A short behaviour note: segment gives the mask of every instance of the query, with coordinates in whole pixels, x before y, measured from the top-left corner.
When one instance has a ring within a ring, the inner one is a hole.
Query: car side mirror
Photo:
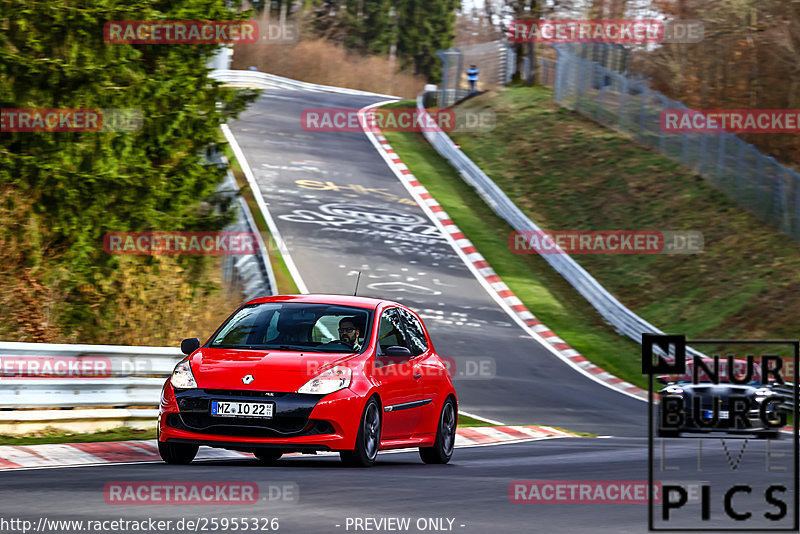
[[[181,343],[181,350],[183,354],[189,355],[199,348],[201,344],[199,338],[186,338]]]
[[[411,351],[407,347],[399,346],[391,346],[386,349],[385,354],[386,356],[399,357],[406,357],[410,358],[412,355]]]

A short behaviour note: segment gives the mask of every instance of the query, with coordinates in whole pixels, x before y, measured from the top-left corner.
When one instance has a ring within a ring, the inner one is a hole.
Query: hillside
[[[528,216],[545,229],[614,230],[618,229],[695,230],[704,232],[705,253],[688,255],[578,255],[574,258],[626,305],[665,331],[684,333],[693,338],[705,337],[798,338],[800,318],[789,312],[800,305],[800,245],[748,213],[694,173],[652,151],[640,148],[627,138],[574,113],[554,106],[550,89],[513,88],[484,95],[464,103],[469,108],[491,107],[497,113],[497,127],[493,131],[455,136],[464,151],[494,179]]]

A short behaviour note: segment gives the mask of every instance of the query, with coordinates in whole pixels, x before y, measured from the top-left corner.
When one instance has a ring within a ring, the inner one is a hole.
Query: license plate
[[[273,418],[274,403],[252,402],[237,402],[219,401],[213,400],[211,403],[211,416],[238,417]]]
[[[719,413],[719,418],[722,419],[728,419],[729,417],[729,411],[725,410],[720,410]],[[704,413],[704,418],[709,419],[713,418],[713,412],[710,410],[705,410]]]

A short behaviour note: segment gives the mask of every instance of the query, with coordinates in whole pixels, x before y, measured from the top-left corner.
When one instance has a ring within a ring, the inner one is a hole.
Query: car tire
[[[763,439],[780,439],[781,434],[779,430],[774,430],[776,431],[766,431],[759,434],[759,437]]]
[[[265,449],[254,452],[255,457],[257,458],[262,465],[272,465],[283,456],[283,451],[276,449]]]
[[[200,446],[180,443],[173,443],[158,441],[158,447],[159,453],[163,461],[169,464],[179,464],[183,465],[188,464],[194,459]]]
[[[380,444],[381,428],[381,412],[379,403],[373,396],[367,402],[361,417],[354,450],[340,451],[340,458],[345,465],[353,467],[369,467],[374,464]]]
[[[419,453],[422,461],[427,464],[447,464],[450,460],[453,453],[456,434],[457,418],[457,410],[454,402],[452,398],[448,398],[444,403],[437,428],[436,438],[433,447],[419,447]]]

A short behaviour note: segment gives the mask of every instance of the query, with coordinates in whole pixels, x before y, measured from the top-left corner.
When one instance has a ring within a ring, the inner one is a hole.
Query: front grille
[[[222,389],[192,389],[175,392],[179,413],[168,417],[167,424],[173,428],[208,434],[248,437],[287,437],[303,435],[310,433],[332,433],[320,429],[316,422],[309,419],[314,407],[324,395],[317,395],[279,392],[269,395],[273,392]],[[219,417],[210,415],[212,400],[240,402],[246,401],[267,402],[273,405],[273,418],[262,418]]]
[[[334,430],[331,424],[325,421],[285,418],[278,420],[263,420],[219,417],[196,413],[183,413],[181,414],[170,414],[167,418],[166,425],[177,429],[209,434],[245,437],[291,437],[332,433]]]

